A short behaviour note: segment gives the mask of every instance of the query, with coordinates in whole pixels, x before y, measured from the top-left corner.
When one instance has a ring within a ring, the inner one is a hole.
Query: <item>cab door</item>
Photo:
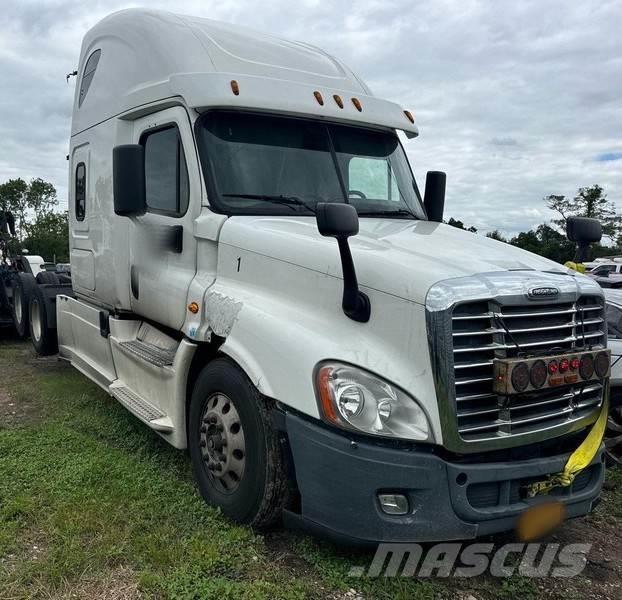
[[[130,251],[130,298],[132,312],[179,331],[185,319],[188,289],[196,271],[196,240],[193,234],[193,222],[200,212],[201,202],[200,172],[189,118],[183,107],[170,108],[138,120],[134,124],[134,142],[144,146],[145,172],[146,214],[131,220],[129,245]]]

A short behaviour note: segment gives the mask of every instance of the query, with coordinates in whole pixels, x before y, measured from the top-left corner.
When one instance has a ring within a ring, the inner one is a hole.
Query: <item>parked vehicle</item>
[[[622,287],[622,263],[610,261],[612,262],[601,262],[589,271],[586,271],[586,275],[592,278],[596,281],[604,288],[613,288]]]
[[[234,520],[265,528],[280,519],[348,540],[393,541],[463,539],[513,528],[519,515],[539,500],[528,493],[533,481],[559,472],[601,412],[608,389],[609,356],[606,347],[603,292],[594,281],[537,255],[442,224],[446,175],[429,172],[422,199],[397,133],[413,138],[419,134],[412,113],[375,95],[343,62],[308,44],[290,42],[214,21],[145,10],[128,10],[110,15],[86,34],[81,50],[70,140],[70,240],[72,289],[48,302],[31,303],[31,331],[39,350],[58,352],[176,448],[188,448],[202,496]],[[551,491],[572,517],[589,513],[600,492],[604,472],[601,450],[568,488]],[[577,220],[573,238],[582,244],[595,240],[591,224]]]
[[[605,291],[608,332],[608,344],[610,348],[612,365],[611,369],[610,414],[608,423],[607,436],[605,444],[609,464],[620,464],[622,460],[622,290],[606,289]]]

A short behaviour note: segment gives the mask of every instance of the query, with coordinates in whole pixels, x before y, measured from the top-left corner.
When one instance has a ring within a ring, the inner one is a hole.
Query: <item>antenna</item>
[[[77,70],[73,70],[75,71],[69,73],[66,75],[66,79],[67,83],[71,77],[73,77],[77,76],[78,73]]]

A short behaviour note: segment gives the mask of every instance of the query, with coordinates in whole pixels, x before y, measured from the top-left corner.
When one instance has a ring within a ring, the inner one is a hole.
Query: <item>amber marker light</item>
[[[339,95],[335,94],[333,97],[337,105],[342,109],[344,108],[343,100],[342,99]]]
[[[339,424],[341,420],[337,414],[332,398],[329,382],[332,374],[332,368],[329,366],[324,366],[318,371],[317,380],[318,391],[321,407],[323,412],[328,421],[335,424]]]
[[[411,112],[407,110],[403,110],[405,115],[412,124],[414,124],[414,118]]]
[[[319,105],[322,106],[324,105],[324,101],[322,95],[319,91],[314,91],[314,96]]]
[[[188,305],[188,311],[192,313],[193,314],[197,314],[199,311],[199,305],[197,302],[193,302]]]
[[[231,80],[231,88],[234,95],[238,96],[239,94],[239,86],[237,81],[235,80]]]
[[[356,98],[352,98],[352,102],[353,104],[359,112],[362,112],[362,106],[360,101]]]

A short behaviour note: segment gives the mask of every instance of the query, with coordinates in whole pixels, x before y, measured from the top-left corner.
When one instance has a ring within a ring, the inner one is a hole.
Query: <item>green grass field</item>
[[[187,455],[168,446],[86,378],[56,359],[37,359],[27,343],[0,339],[0,598],[169,598],[173,599],[302,598],[507,598],[564,597],[567,587],[560,590],[541,581],[519,578],[500,580],[485,577],[471,580],[388,578],[369,579],[348,577],[350,566],[370,564],[372,553],[348,550],[296,533],[280,530],[263,537],[231,523],[202,501],[194,485]],[[621,493],[619,484],[607,497],[605,519],[592,517],[586,520],[592,528],[619,526]],[[572,538],[572,524],[567,524],[565,536]]]

